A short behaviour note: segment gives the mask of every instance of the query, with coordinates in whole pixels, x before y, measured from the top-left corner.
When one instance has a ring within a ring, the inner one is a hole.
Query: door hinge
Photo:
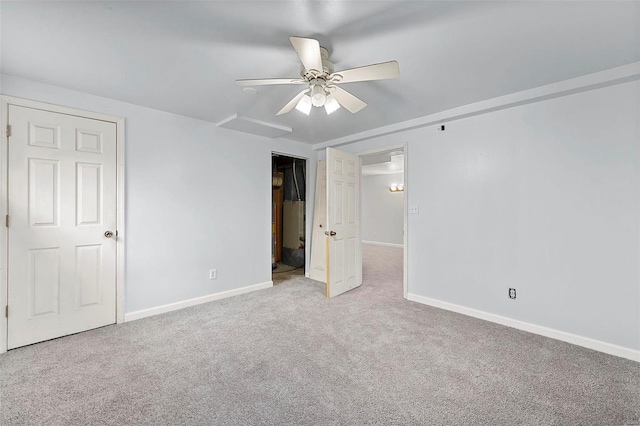
[[[6,137],[10,137],[11,135],[11,126],[8,124],[7,123],[6,130]]]
[[[9,226],[9,215],[6,215],[5,224],[8,229]]]
[[[8,318],[9,309],[7,304],[5,307],[5,317]]]

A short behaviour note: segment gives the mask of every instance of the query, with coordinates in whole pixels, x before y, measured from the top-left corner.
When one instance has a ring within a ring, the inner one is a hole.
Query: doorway
[[[377,291],[381,290],[387,292],[389,283],[395,290],[391,297],[407,297],[407,210],[406,145],[353,154],[332,148],[326,148],[326,160],[318,160],[312,247],[309,278],[326,283],[328,299],[365,284]],[[376,192],[370,194],[367,188],[363,196],[363,179],[384,174],[379,183],[372,182]],[[371,230],[363,229],[363,222],[368,222]],[[381,215],[387,208],[391,207],[391,212]],[[385,195],[393,195],[390,200]]]
[[[393,297],[402,296],[406,297],[406,204],[405,147],[397,147],[361,154],[361,224],[363,267],[363,276],[375,279],[380,275],[376,268],[382,268],[388,278],[384,285]]]
[[[272,158],[272,279],[274,285],[305,276],[306,216],[306,169],[306,160],[273,153]]]

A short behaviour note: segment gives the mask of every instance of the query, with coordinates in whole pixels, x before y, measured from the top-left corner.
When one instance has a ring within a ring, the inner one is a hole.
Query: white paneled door
[[[362,284],[362,266],[359,201],[360,167],[360,160],[358,156],[331,148],[327,148],[326,170],[327,188],[327,217],[327,248],[328,266],[326,288],[326,293],[328,298],[342,294]]]
[[[111,324],[116,321],[116,123],[109,122],[18,106],[10,105],[8,110],[11,135],[8,141],[8,208],[9,216],[8,239],[8,349]]]

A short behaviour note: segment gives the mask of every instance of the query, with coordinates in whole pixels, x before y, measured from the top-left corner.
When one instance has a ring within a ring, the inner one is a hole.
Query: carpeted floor
[[[296,278],[304,277],[304,267],[297,268],[292,266],[286,265],[282,263],[278,263],[277,268],[272,271],[272,279],[273,285],[277,285],[283,282]]]
[[[364,246],[364,284],[360,288],[327,302],[324,297],[324,285],[299,277],[273,288],[116,326],[111,326],[15,350],[0,357],[0,425],[42,424],[52,425],[209,424],[261,424],[362,425],[366,424],[479,425],[615,425],[640,424],[640,364],[502,326],[403,300],[401,249]]]

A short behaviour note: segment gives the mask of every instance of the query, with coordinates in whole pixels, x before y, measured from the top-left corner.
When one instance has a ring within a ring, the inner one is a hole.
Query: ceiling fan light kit
[[[305,114],[305,115],[309,115],[311,110],[312,104],[312,99],[309,95],[304,95],[297,103],[295,106],[295,109]],[[278,115],[282,115],[279,112]]]
[[[324,106],[326,100],[327,94],[326,90],[323,83],[319,82],[319,79],[314,79],[311,83],[311,93],[312,105],[316,107],[320,107]]]
[[[325,104],[324,105],[327,115],[329,115],[336,111],[341,107],[339,103],[333,96],[329,95],[326,100]]]
[[[309,116],[312,106],[319,108],[324,107],[327,114],[331,114],[342,107],[353,113],[357,113],[368,105],[347,91],[337,86],[336,84],[397,78],[399,74],[399,67],[396,61],[387,62],[335,72],[333,64],[328,59],[329,53],[327,49],[320,46],[318,41],[314,39],[295,37],[289,38],[302,63],[300,78],[280,79],[248,79],[236,80],[236,85],[242,87],[264,85],[276,85],[305,84],[309,87],[302,91],[282,108],[276,115],[285,114],[295,109]]]

